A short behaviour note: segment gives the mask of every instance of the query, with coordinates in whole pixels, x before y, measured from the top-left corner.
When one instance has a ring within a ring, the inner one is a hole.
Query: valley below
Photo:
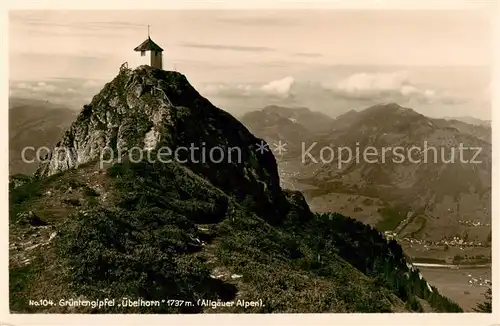
[[[491,247],[486,241],[482,242],[478,239],[485,239],[491,230],[489,225],[475,225],[471,223],[460,223],[469,225],[465,230],[476,240],[466,242],[457,238],[450,241],[427,241],[413,238],[408,235],[401,237],[395,231],[403,229],[408,220],[397,221],[385,220],[381,213],[385,204],[377,198],[350,193],[336,192],[326,192],[306,181],[314,172],[314,168],[305,166],[297,160],[278,160],[278,165],[282,187],[301,191],[312,211],[323,213],[334,211],[344,215],[352,217],[365,223],[385,230],[386,237],[397,240],[401,245],[405,253],[420,271],[425,279],[442,293],[459,304],[465,312],[473,312],[479,302],[484,301],[485,292],[491,285],[492,273],[491,262],[492,252]]]
[[[454,269],[445,267],[426,267],[418,266],[423,276],[444,295],[450,298],[459,304],[465,312],[473,312],[479,302],[484,301],[484,295],[486,291],[491,284],[482,283],[478,283],[479,280],[491,280],[491,267],[471,267]]]

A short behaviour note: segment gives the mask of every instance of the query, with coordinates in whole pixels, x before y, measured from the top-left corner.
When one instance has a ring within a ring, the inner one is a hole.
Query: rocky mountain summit
[[[236,119],[226,112],[215,107],[195,90],[181,73],[154,69],[148,66],[142,66],[134,70],[124,69],[93,98],[90,104],[87,104],[56,146],[64,149],[41,165],[36,174],[40,177],[52,175],[98,158],[109,153],[117,160],[119,155],[133,155],[132,148],[148,151],[163,148],[173,152],[180,148],[199,148],[186,154],[187,150],[178,151],[179,155],[178,161],[184,161],[195,172],[206,176],[214,185],[233,195],[239,200],[245,200],[247,195],[252,194],[251,200],[258,200],[261,212],[274,219],[285,214],[281,205],[284,201],[279,186],[279,178],[274,157],[270,152],[259,153],[256,149],[261,140],[255,137]],[[212,160],[208,154],[212,149],[215,153]]]
[[[281,189],[275,159],[271,152],[255,150],[261,141],[229,114],[214,106],[191,86],[185,76],[179,73],[142,66],[134,70],[124,69],[87,104],[56,145],[65,151],[53,151],[31,179],[14,178],[10,192],[9,257],[10,307],[12,312],[103,313],[296,312],[348,312],[463,311],[457,304],[444,297],[424,279],[406,258],[397,242],[387,240],[375,229],[338,214],[313,215],[300,192]],[[192,146],[218,148],[224,153],[240,148],[241,160],[209,160],[201,150],[186,154]],[[61,304],[60,298],[79,300],[115,299],[117,304],[102,307]],[[166,163],[156,157],[166,148],[183,153]],[[129,299],[143,303],[126,307],[117,305]],[[149,156],[139,161],[132,155],[140,150]],[[48,305],[30,304],[44,299],[48,300]]]

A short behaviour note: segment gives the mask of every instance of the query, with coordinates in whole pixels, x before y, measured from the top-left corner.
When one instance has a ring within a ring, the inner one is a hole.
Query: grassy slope
[[[10,250],[10,307],[15,312],[163,312],[379,312],[404,311],[408,308],[420,309],[401,300],[402,295],[390,284],[375,277],[349,259],[353,248],[339,245],[334,227],[349,226],[350,221],[309,215],[298,207],[291,211],[283,226],[273,227],[251,212],[252,203],[238,204],[215,187],[186,168],[174,164],[122,163],[100,171],[92,163],[45,179],[23,185],[11,191],[10,242],[19,246]],[[196,305],[179,307],[104,309],[79,308],[74,310],[57,306],[43,307],[28,306],[27,299],[89,298],[120,298],[126,296],[132,298],[199,300],[263,300],[264,306],[244,309],[236,306],[214,310]],[[48,226],[35,228],[21,224],[17,214],[29,210],[49,222]],[[362,229],[349,240],[351,244],[358,243],[364,235]],[[292,204],[297,200],[292,193],[287,193]],[[19,263],[27,258],[31,260],[28,265]],[[242,278],[232,279],[232,274],[239,274]]]

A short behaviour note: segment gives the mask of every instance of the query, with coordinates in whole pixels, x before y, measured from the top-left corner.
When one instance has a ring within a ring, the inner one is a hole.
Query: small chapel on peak
[[[148,27],[148,38],[135,48],[134,47],[134,51],[141,53],[141,56],[150,56],[150,66],[154,68],[162,69],[162,53],[164,50],[150,38],[149,31],[149,25]]]

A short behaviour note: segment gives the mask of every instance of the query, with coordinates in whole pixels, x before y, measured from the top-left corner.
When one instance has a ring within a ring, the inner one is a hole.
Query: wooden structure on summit
[[[141,53],[141,56],[146,56],[148,51],[150,56],[150,66],[155,68],[162,69],[162,53],[164,50],[150,38],[149,31],[149,24],[148,27],[148,38],[133,50]]]

